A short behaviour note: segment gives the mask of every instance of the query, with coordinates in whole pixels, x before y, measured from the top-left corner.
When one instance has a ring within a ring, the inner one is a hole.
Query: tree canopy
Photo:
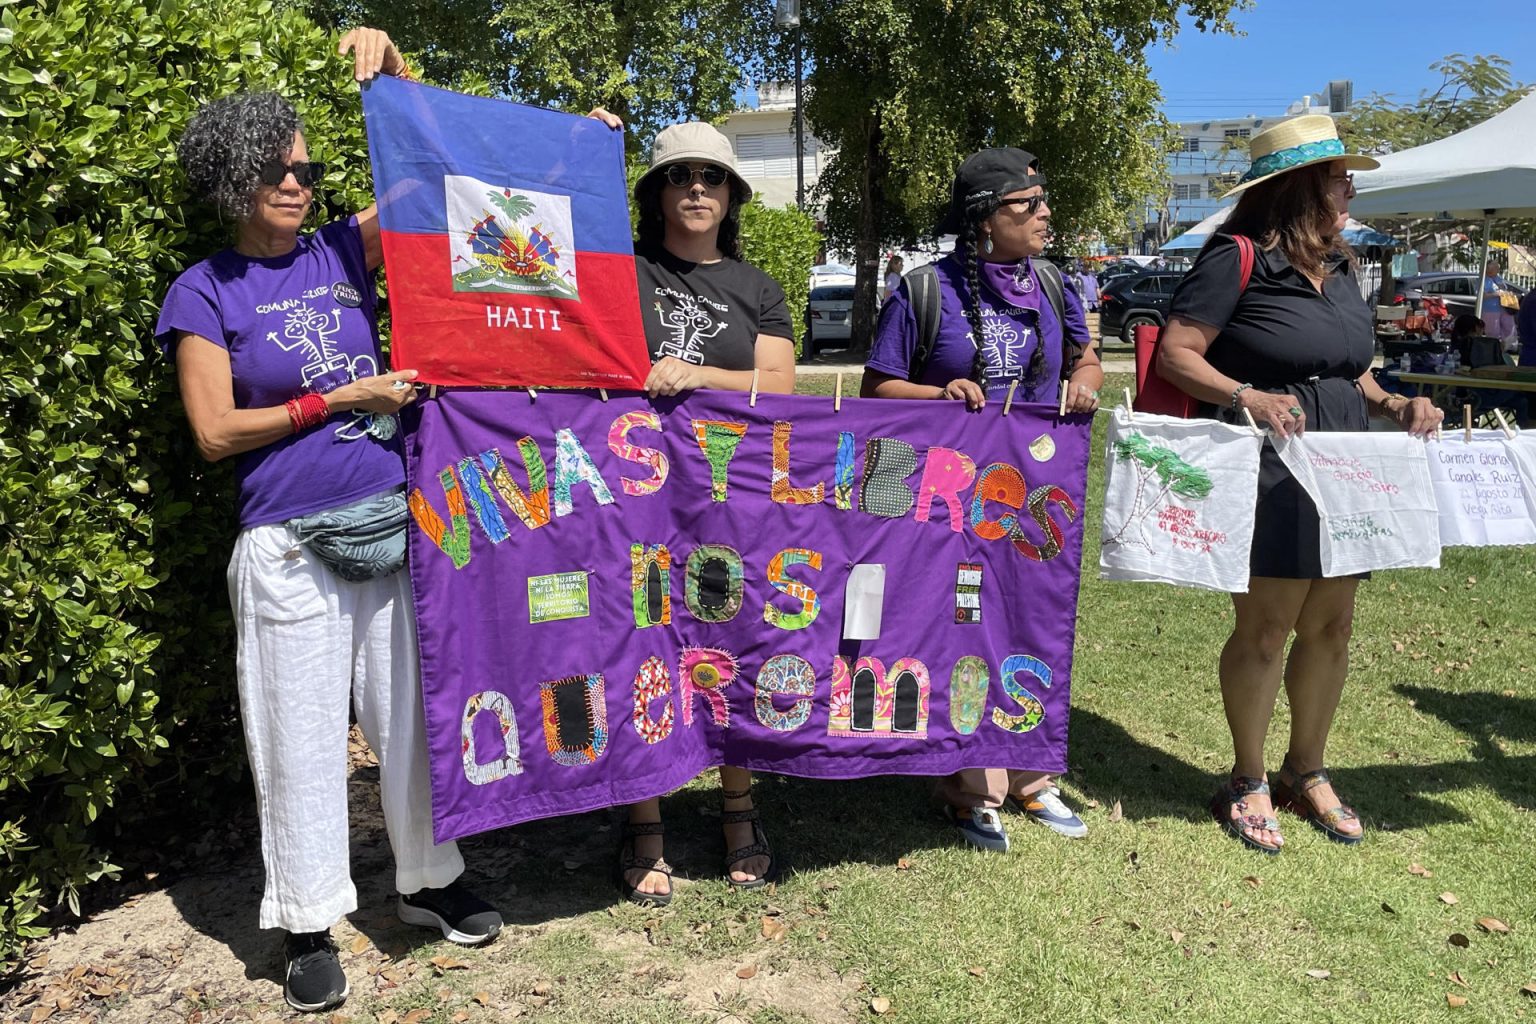
[[[1466,55],[1454,53],[1430,65],[1430,70],[1442,76],[1440,84],[1432,90],[1423,90],[1415,100],[1401,102],[1377,93],[1356,104],[1339,123],[1340,136],[1350,150],[1379,155],[1422,145],[1455,134],[1492,117],[1517,101],[1531,87],[1514,81],[1508,60],[1496,55]]]

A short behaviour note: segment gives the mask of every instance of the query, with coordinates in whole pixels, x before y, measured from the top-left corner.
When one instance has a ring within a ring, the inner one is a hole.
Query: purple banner
[[[968,413],[960,403],[864,400],[768,395],[710,392],[655,403],[630,395],[454,391],[416,405],[407,447],[413,516],[409,565],[415,592],[437,841],[539,818],[628,803],[667,793],[715,764],[824,778],[946,773],[972,766],[1064,771],[1090,419],[1031,404]]]

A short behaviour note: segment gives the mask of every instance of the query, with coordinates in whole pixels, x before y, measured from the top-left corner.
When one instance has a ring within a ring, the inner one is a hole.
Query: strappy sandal
[[[1245,797],[1252,795],[1269,795],[1270,789],[1265,779],[1232,775],[1213,797],[1210,804],[1212,814],[1228,833],[1248,847],[1270,855],[1278,855],[1282,845],[1262,842],[1247,834],[1246,830],[1280,832],[1279,823],[1275,817],[1248,813]],[[1235,807],[1239,816],[1234,820],[1231,812]]]
[[[1363,833],[1351,833],[1340,830],[1337,826],[1347,821],[1362,822],[1354,809],[1341,803],[1325,811],[1319,811],[1308,796],[1311,791],[1324,784],[1332,784],[1326,768],[1299,775],[1286,763],[1281,766],[1275,789],[1275,801],[1277,808],[1284,808],[1306,821],[1333,841],[1346,845],[1357,845],[1363,840]]]
[[[665,828],[661,822],[634,823],[625,821],[622,829],[617,868],[617,883],[626,900],[644,906],[663,907],[670,903],[673,895],[672,868],[663,858],[640,857],[635,854],[635,838],[646,836],[664,836]],[[647,893],[630,884],[626,876],[633,871],[657,872],[667,877],[668,887],[666,893]]]
[[[727,852],[724,858],[726,879],[733,888],[740,890],[750,890],[765,887],[777,877],[778,864],[761,824],[759,811],[755,806],[747,810],[729,811],[722,809],[721,826],[750,822],[753,829],[753,843]],[[759,856],[766,857],[769,862],[767,869],[756,878],[748,881],[736,881],[730,872],[741,862]],[[722,790],[722,800],[736,800],[750,798],[750,789],[735,792]]]

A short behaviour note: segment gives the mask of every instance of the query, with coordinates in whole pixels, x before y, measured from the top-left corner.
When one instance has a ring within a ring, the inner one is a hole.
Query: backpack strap
[[[1063,356],[1061,367],[1061,380],[1068,380],[1074,361],[1065,357],[1078,346],[1069,340],[1065,315],[1064,281],[1059,268],[1051,262],[1039,257],[1031,257],[1030,262],[1040,280],[1042,288],[1062,330]]]
[[[917,325],[917,346],[910,366],[908,380],[914,383],[920,382],[934,347],[941,317],[941,297],[937,273],[932,264],[916,268],[904,275],[910,302]]]

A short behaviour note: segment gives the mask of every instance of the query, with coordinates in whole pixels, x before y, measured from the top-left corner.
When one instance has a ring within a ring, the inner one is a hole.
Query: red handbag
[[[1139,325],[1133,331],[1135,351],[1137,393],[1133,401],[1133,409],[1138,412],[1182,418],[1194,418],[1199,402],[1158,375],[1155,368],[1165,327],[1160,328],[1153,325]],[[1246,236],[1232,235],[1238,246],[1240,267],[1239,294],[1245,291],[1251,278],[1255,257],[1253,241]]]

